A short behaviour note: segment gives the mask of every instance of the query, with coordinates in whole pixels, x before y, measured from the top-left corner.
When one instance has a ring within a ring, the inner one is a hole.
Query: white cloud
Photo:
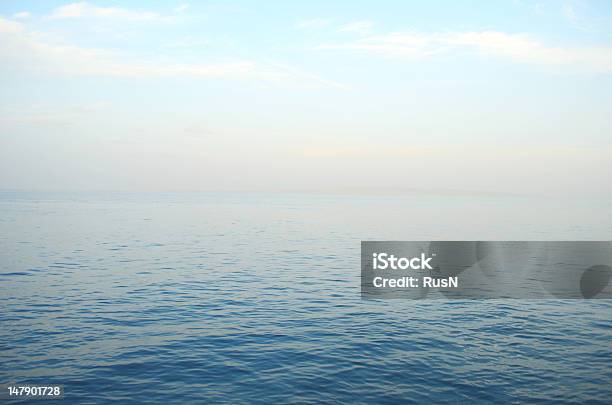
[[[340,84],[284,66],[270,63],[257,63],[253,61],[241,61],[217,63],[188,64],[174,63],[160,63],[156,61],[147,61],[122,58],[118,55],[104,50],[79,47],[70,45],[50,43],[42,39],[39,33],[26,32],[22,24],[0,17],[0,58],[3,62],[2,68],[23,71],[32,71],[56,74],[102,76],[135,77],[139,78],[154,77],[186,76],[206,78],[219,78],[235,80],[253,80],[271,83],[291,83],[308,86],[313,84],[317,86],[343,88]]]
[[[565,3],[563,6],[562,11],[565,18],[571,22],[574,23],[576,22],[578,18],[575,10],[574,9],[573,5],[569,3]]]
[[[173,10],[178,13],[182,13],[185,12],[189,8],[189,4],[184,3],[179,5]]]
[[[18,12],[12,15],[12,18],[17,19],[25,19],[30,17],[31,15],[30,13],[26,11],[21,11],[23,12]]]
[[[606,21],[599,18],[599,20],[594,18],[587,18],[588,10],[584,2],[574,1],[566,1],[563,5],[561,10],[564,18],[567,20],[570,25],[579,30],[587,32],[594,32],[599,30],[597,26],[600,25],[609,26],[609,20],[606,24]]]
[[[325,45],[318,46],[318,49],[339,49],[360,51],[378,53],[389,56],[397,56],[418,58],[427,57],[440,52],[445,48],[436,35],[428,35],[408,33],[392,33],[392,34],[377,36],[372,36],[348,43]]]
[[[161,15],[157,13],[148,11],[131,10],[119,7],[112,6],[108,7],[97,6],[86,2],[76,2],[57,7],[48,18],[55,19],[67,19],[88,18],[111,19],[133,21],[162,21],[170,19],[170,17]]]
[[[373,23],[370,21],[357,21],[346,24],[342,26],[337,30],[340,32],[349,32],[356,33],[364,35],[370,33],[373,27]]]
[[[520,62],[544,65],[563,66],[570,67],[579,71],[604,72],[612,72],[612,47],[606,46],[586,46],[578,47],[556,46],[549,46],[528,35],[520,34],[510,34],[494,31],[482,31],[480,32],[429,33],[395,33],[379,36],[372,36],[348,43],[325,45],[319,46],[318,49],[341,49],[375,53],[395,57],[427,58],[439,54],[454,51],[475,51],[484,55],[494,56]]]
[[[0,16],[0,34],[6,35],[7,34],[17,34],[22,32],[23,31],[23,27],[21,23],[8,20]]]
[[[324,28],[330,25],[331,24],[331,20],[323,18],[313,18],[315,19],[304,20],[300,21],[295,24],[295,28],[300,29],[317,29]]]
[[[22,108],[16,109],[0,109],[0,125],[26,125],[55,126],[68,127],[84,116],[97,113],[103,111],[112,104],[105,101],[100,101],[89,104],[82,104],[69,107],[52,108],[32,105],[26,110]]]
[[[518,61],[538,64],[571,66],[582,69],[603,72],[612,72],[612,47],[601,46],[595,47],[576,47],[548,46],[527,35],[508,34],[497,32],[473,32],[469,33],[454,34],[447,39],[449,44],[476,48],[481,53],[503,57]]]

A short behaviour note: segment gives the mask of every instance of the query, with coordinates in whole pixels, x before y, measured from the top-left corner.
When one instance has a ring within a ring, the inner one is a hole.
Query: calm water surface
[[[446,401],[494,402],[587,401],[612,402],[612,301],[549,300],[531,301],[457,301],[361,300],[359,290],[360,240],[487,240],[612,240],[612,207],[609,203],[511,197],[421,195],[385,197],[260,194],[53,194],[0,192],[0,382],[64,384],[67,402],[91,403],[126,402],[221,403],[253,402],[332,403],[337,402],[380,403]]]

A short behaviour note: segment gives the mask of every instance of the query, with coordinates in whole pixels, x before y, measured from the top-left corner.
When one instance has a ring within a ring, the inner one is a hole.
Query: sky
[[[612,198],[612,2],[579,0],[557,1],[217,1],[90,1],[86,2],[2,0],[0,10],[0,190],[194,191],[433,192],[464,192]]]

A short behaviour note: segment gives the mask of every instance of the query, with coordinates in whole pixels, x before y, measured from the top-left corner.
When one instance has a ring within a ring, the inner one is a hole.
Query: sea
[[[298,404],[345,403],[371,404],[422,403],[612,403],[612,302],[608,300],[534,300],[362,299],[360,292],[360,241],[365,240],[612,240],[612,204],[606,200],[463,193],[412,193],[381,195],[290,193],[162,193],[44,192],[0,191],[0,385],[62,385],[62,403]],[[21,403],[28,398],[3,399],[9,403]]]

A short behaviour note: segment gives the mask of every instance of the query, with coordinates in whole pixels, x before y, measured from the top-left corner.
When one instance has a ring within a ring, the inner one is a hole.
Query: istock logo
[[[386,253],[373,253],[373,269],[377,269],[384,270],[388,269],[395,270],[417,269],[424,270],[426,269],[433,270],[429,262],[434,258],[428,257],[423,253],[418,257],[406,258],[408,257],[397,257],[392,254],[390,255]]]

